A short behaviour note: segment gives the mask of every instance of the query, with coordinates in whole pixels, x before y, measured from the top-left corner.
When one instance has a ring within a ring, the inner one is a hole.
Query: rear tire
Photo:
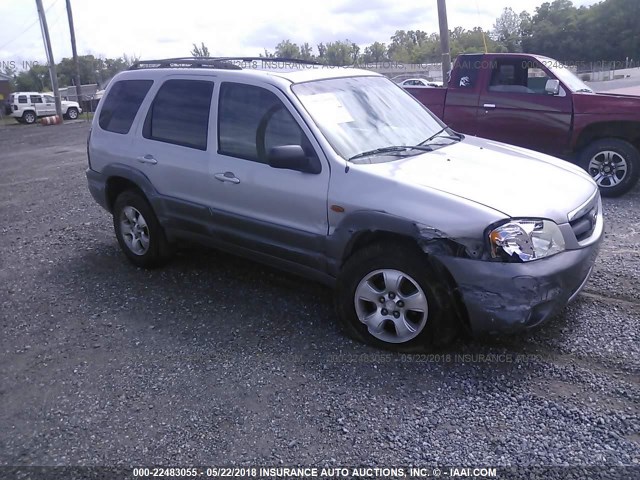
[[[415,245],[399,242],[399,244],[377,243],[356,252],[345,264],[339,276],[335,295],[338,317],[345,333],[354,339],[381,348],[401,352],[413,352],[422,351],[436,345],[442,345],[451,341],[456,331],[452,296],[437,269]]]
[[[130,262],[139,267],[146,268],[155,268],[163,265],[170,259],[171,253],[170,246],[151,206],[142,194],[133,190],[128,190],[121,193],[114,202],[113,215],[114,229],[118,243]]]
[[[589,173],[598,185],[602,196],[609,197],[618,197],[629,191],[637,182],[640,175],[640,153],[636,147],[627,141],[615,138],[607,138],[594,141],[581,151],[579,157],[579,165]]]

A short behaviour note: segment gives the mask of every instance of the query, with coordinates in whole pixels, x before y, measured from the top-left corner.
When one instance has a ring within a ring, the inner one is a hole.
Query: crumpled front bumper
[[[502,263],[441,256],[437,258],[449,271],[456,282],[465,307],[472,334],[493,333],[513,333],[537,326],[554,316],[568,304],[586,284],[594,265],[602,238],[596,242],[582,249],[565,251],[548,258],[525,263]]]

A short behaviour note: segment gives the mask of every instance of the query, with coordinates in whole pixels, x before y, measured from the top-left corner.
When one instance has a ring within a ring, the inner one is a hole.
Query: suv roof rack
[[[136,61],[128,70],[135,70],[143,68],[182,68],[186,67],[197,68],[212,68],[223,69],[242,70],[242,66],[237,62],[247,63],[255,61],[270,62],[282,62],[303,64],[310,65],[323,65],[317,61],[280,57],[178,57],[164,59]]]

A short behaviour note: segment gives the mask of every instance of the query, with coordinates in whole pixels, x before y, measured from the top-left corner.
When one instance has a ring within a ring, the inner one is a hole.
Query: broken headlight
[[[564,238],[557,224],[548,220],[513,220],[492,230],[489,234],[489,239],[491,246],[491,254],[493,258],[500,258],[507,261],[517,261],[526,262],[551,256],[564,250],[565,246]]]

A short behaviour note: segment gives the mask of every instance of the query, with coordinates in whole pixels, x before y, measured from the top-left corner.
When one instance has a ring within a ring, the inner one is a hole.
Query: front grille
[[[598,210],[598,206],[597,204],[581,216],[571,221],[570,224],[576,237],[579,242],[588,238],[591,236],[596,226]]]

